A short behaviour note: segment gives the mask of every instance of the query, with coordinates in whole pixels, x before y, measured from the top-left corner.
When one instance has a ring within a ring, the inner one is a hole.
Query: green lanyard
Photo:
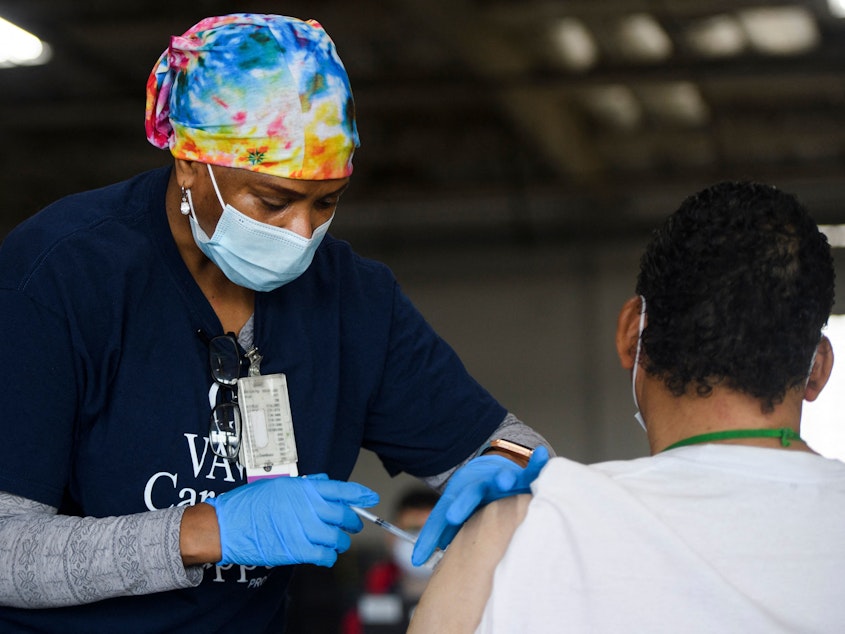
[[[778,429],[746,429],[732,430],[703,434],[690,437],[679,441],[665,448],[661,452],[667,451],[678,447],[695,444],[719,440],[742,438],[771,437],[776,438],[780,438],[781,445],[785,447],[790,446],[792,440],[803,442],[799,434],[790,428],[780,428]]]

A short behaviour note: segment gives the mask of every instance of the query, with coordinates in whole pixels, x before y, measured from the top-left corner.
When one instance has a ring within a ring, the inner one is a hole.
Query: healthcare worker
[[[317,22],[272,15],[236,14],[205,19],[169,43],[148,81],[146,128],[149,141],[173,154],[173,164],[107,187],[62,198],[20,225],[0,246],[0,381],[6,389],[3,422],[4,454],[0,471],[0,629],[75,632],[280,631],[284,628],[285,590],[297,563],[331,566],[362,525],[350,506],[374,506],[377,493],[347,480],[362,447],[376,452],[390,475],[406,471],[445,493],[414,554],[423,562],[437,545],[442,547],[479,504],[526,489],[548,456],[542,438],[508,412],[469,376],[455,354],[415,309],[385,266],[358,256],[327,233],[349,179],[358,138],[348,78],[329,36]]]

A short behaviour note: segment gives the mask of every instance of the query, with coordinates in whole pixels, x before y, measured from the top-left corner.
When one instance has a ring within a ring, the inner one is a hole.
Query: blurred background
[[[653,228],[689,194],[718,180],[756,179],[797,194],[835,241],[845,218],[845,5],[835,0],[431,0],[219,1],[0,0],[0,16],[42,39],[46,46],[28,62],[0,52],[0,235],[62,194],[104,185],[170,162],[170,155],[147,144],[143,130],[144,88],[149,72],[170,39],[208,15],[250,11],[318,19],[332,36],[352,80],[361,139],[353,179],[331,230],[362,254],[386,262],[424,315],[461,356],[471,373],[513,412],[547,436],[559,453],[586,462],[644,455],[645,438],[634,420],[628,374],[619,368],[612,340],[618,308],[633,292],[639,254]],[[842,411],[835,382],[822,397],[807,432],[820,452],[845,459],[845,441],[834,411]],[[354,478],[382,492],[384,516],[409,477],[388,478],[375,457],[363,452]],[[845,312],[843,254],[837,249],[839,312]],[[383,536],[368,527],[357,542],[377,548]],[[0,33],[0,48],[14,38]]]

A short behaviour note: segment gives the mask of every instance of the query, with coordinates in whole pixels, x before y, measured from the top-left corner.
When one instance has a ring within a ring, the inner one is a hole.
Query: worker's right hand
[[[338,554],[347,550],[352,542],[348,533],[358,533],[363,527],[362,521],[350,506],[368,507],[376,505],[379,500],[378,494],[360,484],[330,480],[323,474],[305,477],[282,477],[259,480],[205,500],[215,508],[220,534],[222,558],[219,564],[231,564],[275,566],[306,563],[329,567],[335,563]]]

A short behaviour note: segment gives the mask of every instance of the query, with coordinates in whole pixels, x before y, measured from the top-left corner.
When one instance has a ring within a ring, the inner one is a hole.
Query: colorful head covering
[[[330,37],[316,20],[303,21],[285,16],[253,14],[234,14],[203,19],[181,36],[172,37],[169,48],[163,53],[147,81],[146,130],[148,140],[159,148],[169,148],[174,157],[229,167],[241,168],[287,178],[317,180],[347,177],[352,173],[352,155],[359,142],[354,116],[354,106],[348,77]]]

